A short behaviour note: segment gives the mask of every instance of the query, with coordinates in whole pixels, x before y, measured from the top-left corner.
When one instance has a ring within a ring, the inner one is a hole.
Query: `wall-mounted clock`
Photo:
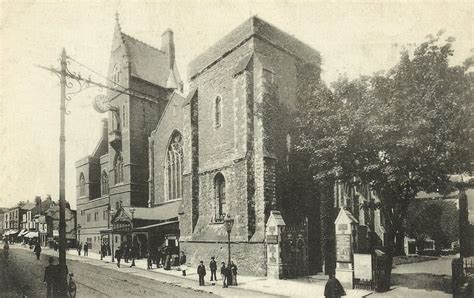
[[[110,102],[107,96],[103,95],[104,94],[100,94],[96,96],[95,97],[92,104],[95,110],[100,113],[104,113],[110,110],[111,108]]]

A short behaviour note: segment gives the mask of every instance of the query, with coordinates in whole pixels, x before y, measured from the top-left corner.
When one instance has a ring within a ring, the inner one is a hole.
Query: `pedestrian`
[[[8,241],[6,241],[3,248],[3,257],[5,262],[7,262],[9,257],[9,246]]]
[[[77,289],[76,284],[73,279],[73,273],[70,273],[69,276],[68,288],[69,296],[70,298],[74,298],[76,297],[76,293]]]
[[[84,256],[88,256],[88,251],[89,247],[87,242],[86,242],[83,247],[84,251]]]
[[[156,262],[157,268],[160,268],[161,266],[162,254],[162,250],[161,246],[159,246],[157,247],[156,256]]]
[[[124,249],[123,255],[124,253],[124,259],[125,263],[128,263],[129,261],[130,253],[130,249],[128,245],[126,245]]]
[[[205,274],[206,276],[206,270],[202,260],[201,259],[200,263],[197,268],[197,273],[199,276],[199,286],[203,286],[205,285],[204,278]]]
[[[38,261],[40,259],[41,247],[39,243],[36,243],[34,247],[34,251],[36,255]]]
[[[346,294],[342,286],[338,280],[336,279],[334,274],[330,274],[327,282],[325,286],[324,296],[328,298],[338,298],[342,296],[345,296]]]
[[[147,269],[152,269],[152,265],[153,261],[152,255],[150,251],[147,251]]]
[[[55,284],[57,277],[57,267],[54,263],[54,258],[49,256],[48,261],[49,265],[45,268],[45,272],[43,282],[46,284],[47,288],[47,297],[50,298],[55,296],[54,294],[56,290],[55,288]]]
[[[217,264],[213,255],[211,258],[211,260],[209,266],[211,272],[211,276],[210,281],[217,281],[216,273],[217,269]]]
[[[136,266],[135,263],[135,259],[137,255],[137,246],[135,245],[133,245],[131,250],[132,264],[131,263],[130,267]]]
[[[232,260],[231,262],[230,269],[232,278],[231,276],[232,285],[237,286],[237,273],[238,269],[234,262]]]
[[[186,254],[185,256],[184,251],[181,251],[181,255],[179,261],[180,269],[182,272],[182,276],[186,276],[187,265],[186,264]]]
[[[171,251],[170,247],[166,246],[165,249],[165,268],[163,269],[167,270],[171,270]]]
[[[120,263],[122,256],[122,251],[121,247],[118,247],[116,251],[115,252],[115,257],[117,261],[117,267],[121,268],[120,267]]]
[[[222,261],[221,266],[221,276],[223,284],[223,288],[227,288],[228,287],[227,282],[227,269],[224,261],[223,263]]]
[[[77,249],[79,257],[81,254],[82,249],[83,245],[82,242],[78,245]]]

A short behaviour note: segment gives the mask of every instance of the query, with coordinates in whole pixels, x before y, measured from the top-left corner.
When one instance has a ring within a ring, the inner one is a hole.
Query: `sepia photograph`
[[[368,0],[346,1],[312,0],[0,0],[0,297],[329,297],[474,297],[474,2],[467,0]]]

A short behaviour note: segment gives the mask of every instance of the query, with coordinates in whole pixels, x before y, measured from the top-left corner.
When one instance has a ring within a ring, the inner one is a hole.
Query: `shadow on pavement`
[[[439,275],[428,273],[406,273],[402,274],[392,273],[391,281],[392,286],[396,286],[405,287],[412,289],[420,289],[430,291],[441,291],[447,293],[452,293],[451,276],[445,275]]]

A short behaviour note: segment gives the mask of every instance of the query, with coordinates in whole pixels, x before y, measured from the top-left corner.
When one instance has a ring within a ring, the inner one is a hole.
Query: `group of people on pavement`
[[[223,287],[226,288],[229,286],[237,286],[238,284],[237,282],[238,268],[235,263],[231,261],[230,265],[225,263],[226,262],[221,262],[220,270]],[[197,273],[199,277],[199,286],[205,286],[204,278],[206,274],[206,268],[202,260],[201,261],[197,268]],[[217,274],[216,276],[217,268],[217,263],[213,255],[209,264],[209,268],[211,272],[210,282],[217,281]]]
[[[117,262],[117,267],[121,268],[120,267],[121,259],[122,261],[123,258],[125,263],[129,263],[130,258],[132,262],[130,266],[131,267],[135,266],[135,259],[137,258],[138,254],[138,249],[136,246],[132,246],[124,245],[125,246],[120,246],[115,250],[114,255],[115,258]]]
[[[81,254],[82,249],[84,252],[84,256],[88,256],[88,251],[89,249],[87,241],[83,246],[82,242],[77,246],[77,250],[79,257]]]

